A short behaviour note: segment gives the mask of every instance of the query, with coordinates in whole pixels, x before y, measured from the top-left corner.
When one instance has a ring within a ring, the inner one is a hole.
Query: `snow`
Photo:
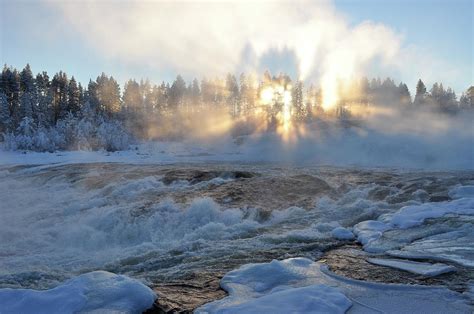
[[[393,227],[397,227],[403,229],[405,229],[422,224],[427,218],[438,218],[448,214],[469,215],[474,215],[474,198],[462,198],[451,201],[434,203],[427,203],[419,205],[407,206],[402,208],[392,216],[389,222]]]
[[[449,193],[449,196],[456,199],[460,198],[464,198],[468,197],[470,198],[474,198],[474,186],[472,185],[466,185],[464,186],[460,185],[451,189]]]
[[[381,215],[378,220],[374,220],[364,221],[354,226],[354,232],[357,236],[358,241],[365,246],[363,247],[372,252],[378,252],[376,248],[371,246],[370,244],[381,237],[385,231],[396,229],[406,229],[422,225],[427,219],[438,218],[451,214],[458,215],[465,215],[474,216],[474,197],[470,197],[470,185],[466,188],[462,187],[455,187],[450,193],[454,195],[460,195],[467,196],[450,201],[440,202],[431,202],[420,204],[405,206],[393,214]]]
[[[374,253],[381,253],[385,252],[390,255],[396,257],[414,259],[427,259],[453,262],[465,266],[474,267],[474,201],[473,186],[468,185],[464,186],[457,185],[448,192],[454,199],[450,201],[438,202],[430,202],[405,206],[394,213],[381,215],[377,220],[364,221],[355,225],[353,229],[358,241],[364,246],[364,250]],[[427,223],[428,218],[433,222]]]
[[[334,229],[333,229],[331,233],[332,237],[333,237],[340,240],[350,240],[354,239],[355,236],[354,235],[349,229],[342,227],[338,227]]]
[[[65,151],[50,153],[11,151],[4,151],[8,146],[0,144],[0,164],[35,164],[58,163],[101,162],[150,163],[191,162],[205,162],[225,161],[286,163],[304,165],[323,165],[372,167],[395,167],[399,169],[454,169],[465,170],[474,168],[472,161],[472,136],[451,130],[445,134],[438,134],[436,142],[424,134],[392,134],[366,127],[345,128],[339,125],[321,126],[314,124],[315,129],[289,143],[283,140],[278,133],[267,132],[234,138],[226,133],[221,136],[203,139],[199,138],[191,138],[180,141],[151,141],[129,146],[129,150],[119,151],[112,153],[101,151]],[[107,123],[105,127],[98,130],[101,146],[110,148],[121,149],[128,146],[126,135],[111,137],[113,124]],[[85,129],[77,134],[78,139],[77,148],[87,150],[90,146],[87,139],[91,137],[89,127],[80,126]],[[34,142],[64,142],[58,133],[39,136]],[[37,144],[43,146],[61,147],[65,145]],[[81,145],[82,137],[85,143]]]
[[[151,307],[156,297],[154,293],[150,288],[135,280],[122,275],[118,275],[104,271],[95,271],[75,277],[52,289],[43,291],[26,289],[0,289],[0,312],[5,313],[33,313],[37,314],[44,313],[65,313],[92,312],[96,311],[102,313],[139,313]]]
[[[318,269],[318,265],[308,259],[300,258],[295,258],[282,261],[275,260],[269,263],[259,264],[249,264],[228,273],[221,279],[221,287],[229,293],[228,297],[204,306],[195,312],[200,313],[291,313],[344,313],[353,303],[337,289],[323,284],[316,284],[304,283],[310,278],[321,275]]]
[[[354,226],[354,234],[357,235],[357,239],[361,244],[365,245],[378,238],[382,236],[383,232],[390,229],[390,228],[387,224],[380,221],[368,220],[369,221],[364,221]]]
[[[312,285],[305,287],[295,288],[289,289],[285,287],[277,287],[267,294],[257,298],[252,298],[246,302],[238,303],[234,305],[230,305],[221,310],[207,309],[201,311],[234,313],[253,313],[257,314],[266,313],[279,313],[283,314],[290,313],[345,313],[347,309],[351,306],[351,301],[336,289],[323,285]]]
[[[416,274],[422,275],[426,277],[433,277],[442,274],[456,271],[456,268],[452,266],[440,263],[434,263],[436,264],[429,263],[409,261],[405,260],[393,259],[370,258],[366,260],[370,263],[377,265],[390,267],[410,272]]]
[[[411,313],[419,312],[421,308],[425,313],[470,313],[471,309],[466,296],[446,289],[412,285],[378,284],[352,280],[340,277],[328,271],[326,266],[304,258],[292,258],[280,261],[275,260],[269,263],[249,264],[243,266],[226,274],[221,281],[221,287],[229,293],[227,297],[207,304],[198,309],[195,313],[346,313]]]

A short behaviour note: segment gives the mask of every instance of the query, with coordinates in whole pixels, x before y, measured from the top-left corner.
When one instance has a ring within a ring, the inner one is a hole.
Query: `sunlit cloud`
[[[221,75],[227,72],[239,72],[245,57],[245,70],[257,69],[260,59],[271,51],[291,51],[296,56],[298,79],[311,79],[321,83],[324,91],[323,102],[326,107],[332,106],[337,100],[336,82],[364,74],[365,67],[374,59],[388,65],[393,65],[399,52],[401,37],[385,25],[369,22],[351,26],[342,14],[338,13],[331,1],[303,1],[296,4],[290,1],[228,1],[212,2],[190,1],[184,2],[164,1],[69,2],[47,2],[54,8],[59,10],[66,21],[72,25],[93,47],[108,58],[112,58],[128,64],[137,64],[157,69],[169,68],[189,76]],[[249,50],[253,56],[248,56]]]

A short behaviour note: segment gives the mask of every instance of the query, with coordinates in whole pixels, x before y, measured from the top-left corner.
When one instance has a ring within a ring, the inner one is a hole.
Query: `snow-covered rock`
[[[426,203],[419,205],[415,205],[403,207],[391,217],[390,224],[394,227],[404,229],[419,225],[429,218],[438,218],[450,213],[455,214],[474,215],[474,198],[462,198],[451,201],[445,202]]]
[[[331,233],[332,237],[341,240],[353,240],[355,236],[354,235],[349,229],[342,227],[338,227],[334,229],[333,229]]]
[[[37,314],[42,313],[75,313],[82,312],[113,313],[139,313],[151,307],[156,297],[155,293],[148,287],[138,281],[122,275],[118,275],[104,271],[95,271],[75,277],[52,289],[43,291],[27,289],[0,289],[0,313],[33,313]]]
[[[438,218],[451,214],[456,215],[474,215],[474,197],[471,197],[471,190],[470,186],[459,186],[450,191],[450,195],[461,196],[466,196],[451,201],[439,202],[430,202],[421,204],[405,206],[393,214],[383,216],[381,220],[371,220],[361,222],[354,226],[354,232],[359,242],[364,245],[365,249],[371,252],[380,252],[374,247],[370,246],[370,243],[380,238],[385,231],[396,229],[406,229],[422,225],[427,219]]]
[[[377,313],[416,313],[421,311],[428,313],[470,313],[471,309],[468,303],[468,297],[444,288],[435,288],[423,286],[390,284],[377,284],[348,279],[341,277],[329,272],[325,266],[305,258],[293,258],[285,260],[259,264],[248,264],[230,272],[224,276],[220,286],[230,294],[226,298],[209,303],[196,310],[197,313],[326,313]]]

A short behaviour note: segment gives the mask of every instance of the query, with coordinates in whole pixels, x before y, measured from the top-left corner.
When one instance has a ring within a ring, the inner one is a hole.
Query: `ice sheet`
[[[371,263],[376,265],[385,266],[407,271],[413,273],[425,276],[426,277],[433,277],[445,273],[456,271],[456,268],[450,265],[439,263],[431,264],[433,263],[427,263],[410,261],[406,260],[394,259],[370,258],[366,260]]]

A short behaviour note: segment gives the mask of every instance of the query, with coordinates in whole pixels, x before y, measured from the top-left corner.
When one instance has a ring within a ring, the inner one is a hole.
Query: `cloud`
[[[301,79],[311,80],[321,84],[326,91],[326,98],[337,97],[335,90],[337,81],[365,75],[371,76],[370,70],[376,62],[380,74],[400,73],[399,79],[415,80],[414,76],[422,77],[425,70],[430,72],[430,65],[437,62],[418,62],[420,56],[412,46],[407,49],[403,46],[403,36],[384,24],[367,21],[355,25],[349,24],[345,16],[338,11],[332,1],[199,1],[127,1],[55,1],[46,3],[58,12],[69,25],[91,46],[107,59],[117,61],[127,65],[136,65],[160,71],[165,70],[183,74],[187,77],[213,76],[244,71],[261,71],[262,66],[268,66],[271,71],[287,70],[289,65],[281,66],[282,61],[296,66],[293,72]]]

